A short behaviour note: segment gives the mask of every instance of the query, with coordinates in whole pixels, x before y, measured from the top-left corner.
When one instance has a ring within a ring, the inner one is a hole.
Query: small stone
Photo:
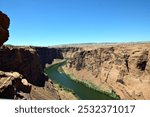
[[[22,79],[21,82],[24,84],[22,85],[28,86],[29,84],[27,80],[26,79]]]

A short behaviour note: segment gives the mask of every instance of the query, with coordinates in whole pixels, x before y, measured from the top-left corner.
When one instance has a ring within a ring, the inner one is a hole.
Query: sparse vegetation
[[[112,90],[111,94],[110,92],[108,92],[104,91],[93,84],[89,82],[85,81],[78,80],[74,78],[72,78],[74,77],[68,74],[64,73],[65,74],[69,77],[67,78],[71,78],[69,79],[76,81],[74,82],[79,83],[94,90],[97,92],[102,93],[115,99],[120,99],[120,97],[115,93],[116,92]]]
[[[69,99],[75,99],[79,100],[80,98],[76,95],[74,91],[68,88],[67,88],[60,84],[55,82],[54,84],[55,88],[59,91],[57,92],[62,91],[66,94],[65,95],[69,95],[70,92],[71,94],[72,96],[73,94],[72,98]],[[68,97],[70,96],[66,96]]]
[[[54,67],[57,67],[59,68],[58,69],[59,72],[64,74],[65,75],[69,78],[77,83],[79,83],[83,85],[96,91],[97,92],[102,93],[115,99],[120,99],[120,97],[115,93],[116,92],[112,90],[112,92],[107,92],[103,90],[91,83],[86,81],[82,81],[75,78],[73,78],[75,77],[71,75],[67,73],[66,74],[62,67],[60,67],[57,66],[64,65],[66,64],[66,60],[60,63],[55,64]],[[67,88],[63,87],[64,89],[70,91],[74,94],[77,95],[73,92],[74,91]]]

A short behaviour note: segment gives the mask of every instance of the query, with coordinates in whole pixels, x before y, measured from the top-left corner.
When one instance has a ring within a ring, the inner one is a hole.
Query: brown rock
[[[150,49],[150,43],[137,44],[139,43],[135,44],[128,44],[106,45],[100,45],[96,48],[91,46],[90,50],[86,48],[79,52],[75,52],[74,56],[69,59],[67,64],[65,68],[64,66],[65,71],[73,75],[81,80],[90,82],[94,84],[102,89],[102,87],[106,87],[107,88],[103,90],[108,90],[107,86],[108,87],[113,90],[119,95],[121,99],[150,99],[150,84],[149,86],[150,80],[150,55],[149,57]]]
[[[21,82],[23,77],[23,76],[17,72],[8,72],[1,71],[1,73],[3,72],[3,76],[0,76],[0,98],[15,99],[30,99],[30,94],[29,96],[31,89],[31,85],[27,84],[29,85],[25,85]],[[25,95],[20,95],[20,94],[24,94]]]
[[[9,34],[8,27],[9,29],[10,20],[8,16],[0,11],[0,46],[2,46],[4,42],[6,42],[8,40]]]
[[[27,80],[26,79],[22,79],[21,81],[24,85],[28,86],[29,84]]]
[[[0,98],[19,99],[60,99],[59,95],[54,87],[52,82],[48,81],[48,79],[44,74],[44,70],[42,66],[42,64],[39,58],[39,56],[34,48],[30,47],[22,47],[6,46],[2,46],[0,49],[0,70],[3,70],[1,71],[0,72]],[[17,71],[15,72],[9,72],[11,71]]]
[[[29,83],[36,85],[44,86],[45,80],[47,80],[43,72],[43,69],[40,62],[39,57],[36,52],[35,50],[30,47],[18,47],[6,46],[2,46],[0,50],[0,70],[7,71],[7,72],[12,71],[16,71],[23,75],[25,77],[26,77]],[[18,74],[13,74],[16,75]]]

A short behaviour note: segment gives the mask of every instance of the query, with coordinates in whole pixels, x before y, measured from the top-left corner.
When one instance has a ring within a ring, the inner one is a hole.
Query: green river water
[[[61,85],[66,88],[73,90],[74,93],[82,100],[109,100],[118,99],[113,97],[110,94],[98,91],[85,85],[82,84],[84,83],[77,82],[68,77],[65,73],[62,73],[58,71],[58,68],[62,66],[63,64],[64,66],[64,62],[56,64],[55,64],[45,69],[45,71],[49,78],[53,81]]]

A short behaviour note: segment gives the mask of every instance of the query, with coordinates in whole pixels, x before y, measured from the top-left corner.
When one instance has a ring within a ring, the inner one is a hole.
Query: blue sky
[[[10,31],[10,37],[6,44],[19,45],[27,45],[44,46],[64,44],[81,43],[89,43],[94,42],[98,43],[105,42],[125,42],[146,41],[150,41],[150,0],[0,0],[0,10],[4,12],[9,16],[11,20],[11,24],[9,29]]]

